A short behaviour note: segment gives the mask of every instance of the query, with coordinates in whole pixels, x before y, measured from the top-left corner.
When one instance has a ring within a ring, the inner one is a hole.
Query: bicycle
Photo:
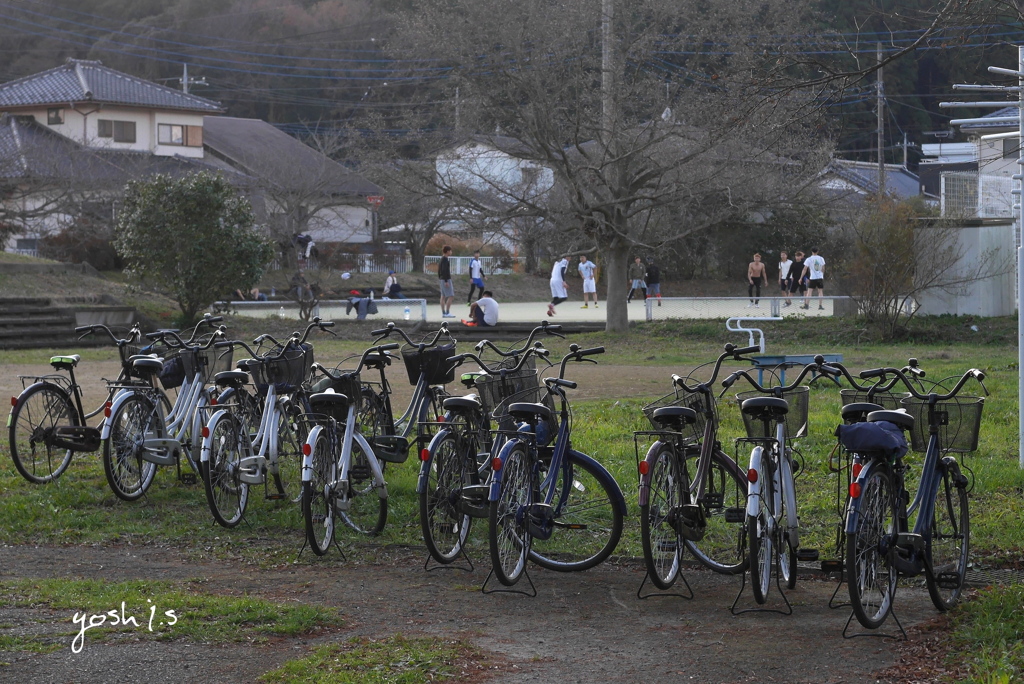
[[[522,578],[528,559],[542,567],[557,571],[578,571],[594,567],[610,555],[619,541],[627,508],[622,492],[612,475],[594,459],[571,447],[572,416],[566,390],[577,388],[577,383],[563,378],[568,361],[594,361],[586,357],[603,353],[603,347],[582,350],[574,343],[560,362],[558,376],[544,378],[544,387],[526,390],[507,399],[495,410],[493,417],[499,421],[499,437],[507,439],[491,462],[492,475],[489,496],[489,540],[493,574],[504,586],[512,586]],[[556,400],[560,403],[557,411],[549,406]]]
[[[892,376],[912,395],[900,401],[903,411],[879,410],[868,413],[866,424],[839,427],[840,437],[846,449],[854,454],[854,480],[851,484],[846,519],[847,550],[846,575],[854,615],[865,628],[878,629],[892,611],[898,577],[924,576],[932,603],[943,613],[958,602],[964,585],[969,553],[970,529],[968,500],[969,480],[951,452],[968,453],[977,450],[983,397],[956,397],[969,379],[974,378],[984,388],[984,372],[973,368],[965,373],[949,393],[921,393],[903,371],[891,367],[861,371],[860,379],[879,378],[879,386]],[[907,448],[902,432],[910,432],[912,450],[925,453],[920,480],[912,503],[905,485],[908,467],[902,462]],[[841,367],[830,370],[835,374],[842,374],[855,384],[847,369]]]
[[[75,377],[75,369],[82,358],[76,354],[51,356],[49,363],[58,373],[41,376],[19,376],[24,390],[11,400],[12,408],[7,421],[10,452],[16,469],[29,483],[44,484],[57,480],[68,468],[75,452],[95,452],[101,447],[100,428],[88,426],[87,421],[101,413],[121,386],[129,381],[131,367],[129,360],[143,350],[138,346],[143,334],[137,323],[124,339],[119,339],[105,325],[80,326],[74,330],[80,340],[99,331],[105,332],[118,348],[122,367],[117,378],[110,384],[103,402],[90,412],[85,411],[82,398],[82,390]]]
[[[497,442],[491,438],[491,412],[504,401],[520,391],[538,387],[537,373],[533,359],[537,356],[546,357],[547,350],[531,346],[536,336],[542,333],[561,337],[560,327],[545,323],[533,330],[523,346],[502,351],[486,339],[477,344],[476,350],[479,354],[490,348],[502,357],[495,367],[489,366],[475,354],[462,354],[446,359],[456,368],[469,358],[477,362],[480,370],[463,373],[460,379],[465,388],[478,392],[464,396],[447,398],[443,401],[444,419],[428,447],[420,452],[421,463],[417,486],[422,534],[430,557],[444,566],[453,562],[462,552],[474,518],[487,518],[489,514],[488,499],[491,455]]]
[[[400,348],[396,342],[369,348],[361,356],[356,368],[350,371],[334,371],[326,379],[331,386],[309,396],[310,412],[307,418],[312,425],[303,447],[301,501],[306,539],[316,555],[325,555],[334,539],[335,515],[356,532],[372,536],[377,534],[384,528],[387,518],[388,494],[382,465],[360,427],[358,409],[363,388],[359,373],[365,367],[382,369],[391,361],[387,351]]]
[[[742,548],[744,513],[747,503],[747,480],[734,460],[722,450],[718,437],[719,419],[713,386],[726,359],[742,361],[744,355],[761,351],[757,346],[740,348],[728,343],[715,363],[710,379],[692,386],[687,384],[688,378],[672,375],[673,392],[644,407],[644,411],[654,430],[635,432],[635,441],[640,479],[639,497],[643,553],[648,576],[658,589],[669,590],[679,576],[684,549],[689,549],[702,565],[720,574],[736,574],[745,571],[747,564]],[[643,460],[639,460],[640,444],[644,437],[655,437]]]
[[[202,474],[200,464],[202,409],[210,403],[213,392],[207,384],[215,373],[232,362],[230,351],[218,354],[211,346],[225,334],[222,326],[210,333],[205,343],[198,341],[200,327],[221,321],[221,317],[208,317],[196,324],[189,341],[184,340],[174,331],[164,330],[146,334],[148,339],[167,346],[176,356],[167,359],[166,364],[180,364],[184,377],[173,406],[168,411],[166,395],[156,387],[153,378],[165,371],[165,360],[152,356],[133,357],[131,361],[132,373],[149,381],[145,384],[123,385],[104,411],[105,419],[102,430],[104,472],[112,491],[122,500],[133,501],[142,497],[151,485],[157,466],[175,466],[180,480],[195,484],[194,476]],[[187,479],[180,470],[182,454],[195,475]]]
[[[790,590],[797,585],[797,560],[818,560],[818,550],[800,548],[793,450],[788,439],[799,437],[806,431],[809,389],[799,385],[808,373],[821,371],[823,364],[816,361],[805,366],[793,384],[768,388],[762,386],[744,370],[735,371],[722,384],[727,389],[740,377],[748,381],[755,391],[737,394],[748,437],[736,440],[753,444],[747,474],[748,488],[745,526],[753,596],[758,605],[766,603],[774,565],[778,569],[779,577]]]
[[[217,407],[202,430],[201,464],[207,501],[214,518],[220,525],[229,528],[236,526],[245,514],[251,485],[268,485],[268,475],[273,481],[276,493],[266,493],[266,499],[298,501],[300,476],[300,451],[294,444],[292,403],[288,397],[300,393],[314,365],[312,347],[305,342],[314,328],[326,331],[335,324],[315,317],[302,334],[295,333],[282,345],[267,334],[256,338],[257,350],[265,340],[274,343],[274,350],[262,355],[240,340],[217,342],[215,348],[243,347],[251,357],[237,363],[240,370],[219,372],[214,378],[215,385],[225,388],[211,408]],[[250,394],[244,388],[250,375],[256,392]]]

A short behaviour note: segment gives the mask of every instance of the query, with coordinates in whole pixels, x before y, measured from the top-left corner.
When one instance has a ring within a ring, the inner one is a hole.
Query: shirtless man
[[[761,261],[761,256],[758,252],[753,255],[753,261],[749,263],[747,276],[748,282],[748,295],[751,299],[748,308],[754,307],[759,308],[759,299],[761,295],[761,285],[766,276],[766,271],[765,266]]]

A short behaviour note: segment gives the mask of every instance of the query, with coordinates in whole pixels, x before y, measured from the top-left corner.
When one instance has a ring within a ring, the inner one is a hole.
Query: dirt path
[[[794,615],[758,614],[730,616],[729,608],[739,588],[739,580],[697,570],[686,573],[697,599],[653,598],[641,601],[635,595],[644,573],[634,561],[605,565],[585,573],[564,575],[530,568],[539,596],[485,595],[477,590],[485,578],[484,561],[476,551],[477,568],[472,574],[453,570],[424,572],[422,551],[411,549],[381,550],[373,564],[343,563],[336,554],[322,562],[258,571],[229,563],[189,564],[172,551],[137,548],[42,548],[8,547],[0,549],[0,578],[68,577],[110,580],[204,578],[206,592],[254,595],[281,601],[300,601],[337,607],[344,615],[345,627],[329,639],[392,634],[458,636],[497,656],[496,682],[634,682],[638,680],[704,682],[873,682],[871,673],[894,663],[893,647],[887,639],[844,640],[841,635],[849,610],[827,608],[834,583],[804,578],[789,595]],[[48,655],[4,654],[10,665],[0,668],[0,680],[15,682],[101,682],[142,678],[152,682],[244,682],[288,659],[303,655],[311,644],[305,640],[277,640],[259,647],[231,645],[222,647],[177,642],[87,643],[81,654],[73,655],[69,647]],[[52,611],[2,608],[0,622],[17,624],[37,620],[60,629],[73,627],[70,615]],[[902,623],[908,626],[933,616],[923,592],[901,589],[899,605]],[[754,606],[748,588],[740,604]],[[769,605],[782,606],[776,593]]]

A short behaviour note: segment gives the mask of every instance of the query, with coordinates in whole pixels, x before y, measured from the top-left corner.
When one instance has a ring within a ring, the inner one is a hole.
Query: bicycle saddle
[[[333,392],[323,392],[314,394],[309,397],[310,405],[314,407],[319,406],[334,406],[347,405],[350,399],[344,394]]]
[[[470,395],[461,397],[449,397],[443,400],[442,407],[447,410],[475,410],[480,409],[481,405],[475,395]]]
[[[248,379],[248,373],[240,370],[230,370],[217,373],[214,377],[214,381],[217,386],[223,386],[237,383],[244,384]]]
[[[51,357],[50,364],[57,370],[73,368],[76,367],[80,360],[80,355],[76,354],[70,355],[60,355]]]
[[[907,413],[901,411],[883,410],[877,410],[868,414],[867,421],[872,422],[886,421],[894,424],[898,427],[904,430],[911,430],[914,425],[914,417]]]
[[[741,411],[746,414],[758,417],[763,417],[778,418],[787,414],[789,409],[788,402],[784,399],[773,397],[753,397],[743,401],[741,405]]]
[[[551,421],[553,418],[553,413],[548,407],[540,403],[519,402],[510,404],[508,408],[508,414],[517,419],[528,419],[531,417],[536,416],[542,419]]]
[[[863,422],[869,413],[885,410],[883,406],[877,404],[864,402],[859,402],[846,405],[842,407],[841,415],[845,422]]]
[[[666,407],[661,407],[653,411],[652,418],[660,423],[668,425],[676,424],[680,426],[685,425],[691,425],[695,423],[697,419],[697,414],[695,410],[687,407],[675,406],[670,406]]]
[[[390,364],[390,356],[386,353],[375,353],[367,355],[364,360],[364,367],[372,369],[377,369],[385,367]]]
[[[130,357],[129,360],[135,370],[141,373],[159,373],[163,370],[164,364],[162,359],[153,356],[143,355]]]

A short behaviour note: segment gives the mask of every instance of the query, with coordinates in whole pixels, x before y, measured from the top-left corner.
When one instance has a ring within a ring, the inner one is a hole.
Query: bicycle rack
[[[475,571],[475,567],[471,560],[466,553],[463,545],[460,549],[459,556],[463,557],[468,565],[468,567],[460,565],[455,565],[453,559],[453,563],[445,564],[435,562],[433,566],[430,565],[433,558],[429,553],[423,567],[424,571],[430,572],[440,570],[458,570],[471,573]]]
[[[528,570],[524,569],[523,573],[530,586],[530,591],[526,591],[519,589],[512,588],[492,589],[487,589],[487,584],[494,575],[493,568],[489,573],[481,587],[481,592],[486,595],[500,593],[519,594],[533,598],[537,596],[537,590],[529,574]]]
[[[776,586],[780,595],[785,603],[786,609],[774,608],[747,608],[740,610],[735,609],[746,586],[746,580],[747,574],[753,571],[749,562],[747,564],[748,568],[742,573],[741,580],[741,586],[733,603],[730,608],[731,615],[737,616],[746,613],[775,613],[783,615],[792,615],[793,609],[781,586],[781,569],[779,560],[779,556],[776,552],[774,559]],[[748,560],[747,557],[746,548],[744,548],[744,560]]]
[[[905,641],[909,639],[897,615],[893,606],[890,610],[890,614],[895,621],[900,633],[899,635],[891,633],[870,632],[848,633],[849,628],[855,617],[855,613],[851,612],[842,633],[843,639],[850,639],[864,637],[899,639]]]
[[[678,577],[683,582],[689,595],[673,592],[663,591],[654,591],[644,594],[642,592],[645,585],[650,577],[650,573],[646,572],[642,582],[637,591],[637,598],[642,600],[649,598],[665,598],[676,597],[691,600],[695,597],[694,593],[681,571]]]

